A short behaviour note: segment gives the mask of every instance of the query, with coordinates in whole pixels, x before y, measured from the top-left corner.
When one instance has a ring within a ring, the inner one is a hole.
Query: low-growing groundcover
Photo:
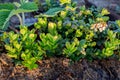
[[[34,24],[34,28],[30,29],[26,26],[21,25],[19,33],[15,33],[14,31],[6,32],[4,32],[2,38],[1,36],[1,41],[4,42],[4,46],[8,56],[12,58],[12,60],[15,64],[20,66],[21,64],[31,70],[34,69],[39,69],[40,64],[44,65],[43,61],[39,61],[43,59],[43,60],[47,58],[51,60],[47,62],[55,62],[53,66],[58,66],[56,62],[58,61],[53,59],[56,57],[64,57],[62,62],[62,59],[60,63],[57,63],[63,65],[60,67],[66,67],[66,65],[70,67],[70,65],[68,65],[70,61],[76,62],[82,60],[83,60],[84,68],[83,66],[84,69],[88,68],[88,64],[87,66],[85,61],[82,59],[87,59],[88,61],[104,59],[112,59],[114,58],[118,60],[120,59],[120,20],[114,21],[116,22],[111,22],[109,21],[109,17],[106,15],[111,14],[106,10],[108,9],[101,9],[92,7],[87,9],[85,6],[79,7],[77,7],[75,3],[70,0],[71,1],[67,1],[61,0],[60,1],[59,5],[57,2],[55,6],[52,6],[50,2],[46,4],[45,10],[46,12],[36,16],[37,18],[38,16],[38,20],[39,21]],[[70,79],[71,78],[72,80],[74,74],[68,73]],[[86,72],[90,78],[88,71],[92,72],[93,69],[89,69]],[[52,79],[57,79],[57,78],[60,73],[56,74],[57,77],[51,78]],[[111,71],[107,71],[110,72],[105,74],[111,74],[112,76]],[[48,69],[52,66],[48,64]],[[97,63],[97,64],[101,65],[103,63]],[[92,76],[90,79],[96,78]],[[108,80],[108,76],[104,78]],[[40,78],[45,80],[48,78]],[[118,79],[119,75],[116,76],[118,77],[114,79]],[[104,73],[103,70],[100,74]],[[115,74],[119,74],[117,72],[117,70]],[[84,78],[84,76],[83,76],[79,78]],[[111,77],[112,80],[115,77]],[[66,57],[69,59],[64,59]],[[118,68],[119,66],[119,61],[118,63]],[[43,74],[40,75],[44,75],[44,72]],[[67,62],[65,61],[68,60]]]

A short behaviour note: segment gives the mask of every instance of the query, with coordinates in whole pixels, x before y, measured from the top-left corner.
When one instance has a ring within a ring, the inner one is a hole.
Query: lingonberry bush
[[[73,61],[77,61],[83,58],[85,58],[89,60],[98,59],[108,58],[113,57],[120,59],[120,30],[120,22],[119,20],[113,23],[109,21],[109,17],[106,15],[111,14],[104,7],[103,9],[94,7],[86,8],[85,6],[79,7],[77,7],[75,3],[70,0],[61,0],[54,6],[50,3],[52,2],[47,3],[45,10],[47,12],[40,13],[42,14],[35,16],[38,17],[38,23],[37,21],[34,25],[34,29],[30,30],[26,27],[21,27],[20,29],[20,33],[15,33],[11,31],[12,32],[6,33],[6,31],[2,37],[2,39],[5,43],[5,49],[6,49],[8,53],[7,54],[15,60],[20,61],[22,64],[30,69],[36,68],[37,66],[36,61],[46,57],[63,56],[69,58]],[[50,9],[48,8],[50,5]],[[50,0],[45,0],[48,1]]]

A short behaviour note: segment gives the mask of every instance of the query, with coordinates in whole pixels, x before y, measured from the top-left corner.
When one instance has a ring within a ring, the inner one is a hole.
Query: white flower
[[[107,23],[105,22],[102,22],[98,23],[92,24],[91,29],[94,29],[95,33],[96,32],[99,30],[101,32],[105,30],[107,26]]]

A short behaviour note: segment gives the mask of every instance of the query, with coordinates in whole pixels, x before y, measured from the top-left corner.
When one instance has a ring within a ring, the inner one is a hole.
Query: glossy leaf
[[[54,17],[55,16],[65,8],[55,7],[57,8],[52,8],[48,10],[48,11],[41,15],[41,14],[39,15],[46,17]]]

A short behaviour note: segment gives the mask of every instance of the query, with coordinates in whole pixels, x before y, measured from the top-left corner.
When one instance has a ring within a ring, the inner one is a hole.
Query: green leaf
[[[1,3],[0,4],[0,10],[3,9],[5,9],[10,10],[15,9],[15,5],[11,3],[3,3],[5,4]]]
[[[120,33],[120,29],[116,29],[118,30],[114,30],[114,32]]]
[[[109,20],[109,17],[107,16],[103,16],[105,17],[102,17],[105,22]]]
[[[70,50],[74,51],[75,49],[76,44],[73,42],[70,46]]]
[[[24,61],[26,56],[25,54],[26,53],[23,53],[22,52],[21,57]]]
[[[17,59],[18,56],[15,54],[9,54],[11,53],[7,54],[9,57]]]
[[[87,40],[82,39],[81,41],[80,39],[80,46],[83,47],[85,45],[86,41]]]
[[[53,17],[57,15],[57,14],[63,10],[63,8],[57,7],[56,8],[52,8],[48,10],[48,11],[41,15],[42,14],[35,16],[37,17],[42,16],[49,17]]]
[[[37,5],[33,3],[28,3],[30,4],[26,3],[25,5],[19,6],[21,7],[16,10],[13,10],[12,13],[14,15],[24,12],[24,13],[28,12],[32,12],[38,10],[38,9]]]
[[[118,23],[119,29],[120,27],[120,20],[116,20],[117,25]]]
[[[60,0],[60,4],[63,4],[61,5],[66,4],[70,4],[71,2],[71,0]]]
[[[37,64],[33,64],[30,69],[32,70],[33,69],[38,68],[38,65]]]
[[[69,42],[65,42],[67,43],[65,45],[68,50],[70,47],[71,47]]]
[[[30,0],[20,0],[20,4],[24,4],[28,2]]]
[[[71,51],[71,53],[74,53],[77,49],[77,47],[74,47]]]
[[[0,29],[4,29],[5,28],[8,21],[11,16],[9,15],[10,13],[10,11],[5,9],[1,9],[3,10],[0,10]]]
[[[6,25],[10,18],[14,15],[24,12],[32,12],[37,10],[38,9],[37,5],[33,2],[27,2],[29,3],[25,3],[25,4],[20,6],[19,8],[15,10],[14,8],[11,8],[11,10],[4,9],[0,10],[0,29],[4,29],[8,27]],[[3,6],[3,8],[4,8],[4,7]],[[5,8],[6,8],[6,7],[5,6]]]
[[[28,10],[33,11],[39,10],[38,9],[37,5],[33,2],[29,2],[25,3],[25,4],[20,6],[19,8],[23,10],[27,10],[30,11]]]
[[[101,12],[101,13],[103,16],[106,15],[110,14],[110,13],[107,9],[103,8]]]

